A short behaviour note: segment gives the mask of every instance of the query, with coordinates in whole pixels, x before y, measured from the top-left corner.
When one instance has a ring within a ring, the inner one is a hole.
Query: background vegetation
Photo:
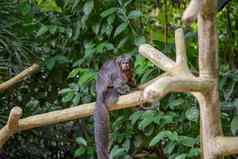
[[[32,0],[10,1],[0,0],[0,82],[4,81],[22,70],[34,62],[40,63],[42,67],[40,72],[12,89],[0,94],[0,126],[5,125],[10,109],[17,105],[23,108],[25,117],[36,114],[74,106],[83,103],[95,101],[95,80],[97,72],[104,61],[125,53],[133,55],[136,81],[139,85],[161,73],[156,67],[138,54],[137,47],[144,42],[150,43],[172,58],[175,54],[174,41],[174,30],[179,27],[183,27],[185,31],[189,61],[189,65],[195,74],[197,73],[197,41],[196,24],[190,27],[182,25],[181,18],[182,12],[187,4],[188,0],[152,0]],[[199,113],[197,101],[189,94],[172,94],[158,103],[131,109],[113,112],[111,116],[113,135],[112,157],[121,159],[142,158],[151,159],[160,157],[162,159],[189,159],[200,158],[199,143]],[[65,159],[70,158],[91,159],[95,158],[95,145],[93,135],[93,121],[91,117],[76,121],[35,129],[16,135],[5,146],[3,152],[12,159],[27,159],[38,158]],[[237,69],[238,65],[237,55],[238,49],[238,5],[238,1],[232,1],[217,15],[217,23],[219,35],[220,77],[220,92],[223,128],[226,135],[238,135],[238,102],[237,91],[238,73]]]

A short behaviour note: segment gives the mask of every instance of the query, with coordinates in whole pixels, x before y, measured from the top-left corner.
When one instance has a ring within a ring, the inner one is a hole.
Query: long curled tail
[[[95,139],[96,145],[97,159],[109,159],[109,122],[109,113],[106,106],[102,101],[98,100],[96,102],[95,114],[94,114],[95,132]]]

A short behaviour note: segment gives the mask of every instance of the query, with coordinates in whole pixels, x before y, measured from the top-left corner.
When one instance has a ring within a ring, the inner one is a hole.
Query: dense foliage
[[[146,42],[153,45],[169,56],[173,58],[175,54],[174,41],[174,30],[179,27],[183,27],[185,31],[190,69],[197,75],[197,43],[196,24],[190,27],[182,25],[181,18],[182,13],[188,2],[187,0],[156,1],[146,0],[28,0],[7,1],[0,0],[0,82],[6,80],[34,62],[40,63],[42,67],[40,72],[4,93],[0,94],[0,126],[5,125],[10,109],[17,105],[22,107],[24,111],[24,117],[45,112],[66,108],[85,103],[95,101],[95,80],[97,72],[104,61],[125,53],[132,55],[134,60],[135,77],[138,85],[162,73],[155,66],[138,54],[137,48],[141,44]],[[111,153],[114,158],[145,158],[178,159],[190,159],[199,158],[200,153],[199,146],[199,111],[197,102],[190,94],[171,94],[160,102],[131,109],[118,111],[111,113],[112,136],[113,142]],[[39,128],[16,135],[4,147],[4,152],[12,159],[25,158],[23,159],[42,158],[62,159],[73,158],[95,159],[95,145],[93,135],[93,119],[89,117],[81,120]],[[220,90],[222,117],[224,132],[228,135],[238,135],[238,105],[237,90],[238,74],[237,70],[238,32],[237,28],[238,6],[236,1],[232,1],[228,6],[219,13],[217,17],[220,45]]]

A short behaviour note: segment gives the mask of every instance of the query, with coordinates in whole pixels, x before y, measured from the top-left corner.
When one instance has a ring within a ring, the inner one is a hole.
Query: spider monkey
[[[127,93],[130,91],[130,87],[134,86],[131,57],[127,55],[123,55],[118,57],[103,64],[98,74],[96,82],[96,95],[97,93],[96,101],[96,105],[94,117],[95,129],[95,137],[97,157],[99,159],[109,159],[109,123],[110,123],[109,119],[109,115],[108,108],[117,101],[119,96]]]

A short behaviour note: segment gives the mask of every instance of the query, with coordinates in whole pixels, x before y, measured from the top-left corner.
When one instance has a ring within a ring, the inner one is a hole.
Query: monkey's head
[[[121,55],[123,56],[119,56],[116,60],[116,61],[118,64],[122,72],[127,72],[132,70],[132,60],[131,56],[127,55]]]

